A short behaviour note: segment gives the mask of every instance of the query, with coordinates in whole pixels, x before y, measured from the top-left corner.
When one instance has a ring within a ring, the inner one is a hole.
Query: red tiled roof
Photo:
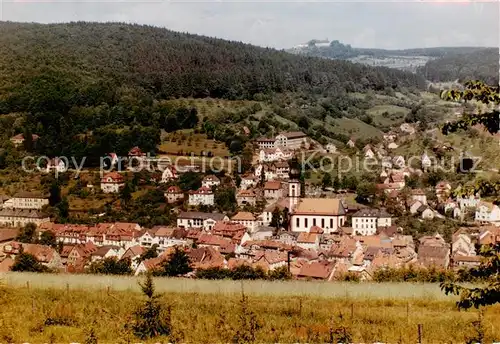
[[[107,180],[110,179],[112,183],[120,183],[124,181],[124,180],[123,176],[116,172],[112,172],[105,174],[101,180],[101,183],[110,183],[110,181]]]
[[[269,181],[265,183],[264,188],[266,190],[279,190],[281,187],[281,182],[279,181]]]
[[[176,194],[183,193],[183,191],[177,186],[170,186],[167,190],[166,192],[170,194]]]
[[[312,278],[321,279],[328,279],[331,274],[333,270],[333,265],[329,262],[313,262],[308,264],[304,264],[301,268],[299,274],[298,272],[298,277]]]
[[[312,244],[316,242],[318,238],[318,234],[314,233],[301,232],[298,237],[297,239],[297,243],[308,243]]]
[[[129,151],[128,155],[131,156],[141,156],[145,155],[140,148],[136,146],[136,147],[133,148]]]
[[[206,187],[201,187],[197,190],[192,190],[188,192],[191,194],[211,194],[213,193],[211,189]]]

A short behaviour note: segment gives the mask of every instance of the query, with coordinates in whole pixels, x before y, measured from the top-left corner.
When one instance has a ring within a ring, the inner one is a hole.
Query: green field
[[[225,157],[230,155],[229,151],[224,143],[215,142],[214,140],[208,139],[206,135],[202,134],[185,133],[185,131],[178,131],[178,132],[167,134],[165,135],[159,148],[162,152],[171,153],[178,153],[182,151],[184,155],[189,155],[192,153],[196,155],[202,155],[202,152],[208,153],[211,152],[213,156],[218,156]]]
[[[417,343],[417,327],[422,324],[422,343],[462,343],[474,333],[472,322],[478,319],[478,311],[460,312],[456,310],[453,298],[444,296],[435,284],[396,284],[312,282],[214,281],[157,278],[156,283],[157,291],[162,293],[161,304],[171,306],[172,336],[148,342],[174,342],[205,343],[234,342],[235,335],[243,328],[242,322],[251,318],[257,321],[258,327],[252,332],[256,342],[305,343],[331,342],[331,333],[338,331],[350,334],[353,342]],[[41,275],[8,273],[0,276],[1,284],[0,341],[17,342],[83,342],[92,329],[100,343],[139,342],[123,327],[132,321],[132,312],[144,299],[139,292],[138,278],[77,275]],[[500,313],[500,306],[487,308],[483,320],[485,343],[500,339],[500,325],[497,320]],[[242,304],[241,289],[249,299]]]

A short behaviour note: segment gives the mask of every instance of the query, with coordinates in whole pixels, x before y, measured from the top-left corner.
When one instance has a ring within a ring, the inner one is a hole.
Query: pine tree
[[[51,206],[55,206],[61,202],[61,189],[58,181],[56,180],[54,180],[51,185],[50,187],[49,194],[49,203]]]
[[[181,276],[193,271],[193,269],[190,264],[190,260],[188,256],[185,251],[175,246],[175,249],[168,260],[164,264],[163,269],[160,273],[161,275],[174,277],[177,276]]]
[[[33,146],[33,136],[31,131],[28,126],[25,126],[23,132],[24,141],[23,142],[24,149],[28,152],[32,152],[34,147]]]
[[[151,274],[148,274],[145,281],[140,286],[143,293],[148,299],[134,312],[134,321],[132,325],[132,328],[134,335],[142,340],[153,338],[160,336],[168,336],[171,332],[170,307],[166,313],[158,300],[160,295],[156,294],[153,280]]]

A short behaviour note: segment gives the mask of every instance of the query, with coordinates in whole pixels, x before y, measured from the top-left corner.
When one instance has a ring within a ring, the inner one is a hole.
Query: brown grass
[[[276,283],[264,282],[244,282],[243,287],[247,295],[250,310],[256,314],[261,327],[256,333],[256,342],[328,342],[332,330],[344,327],[352,334],[354,342],[417,343],[417,324],[423,324],[423,343],[463,343],[473,332],[471,322],[478,319],[477,311],[457,312],[453,299],[437,293],[437,285],[391,284],[358,284],[291,282]],[[123,327],[131,321],[130,314],[144,300],[136,283],[138,279],[90,276],[44,275],[38,280],[32,275],[9,274],[3,278],[5,286],[0,291],[0,341],[60,342],[83,342],[90,328],[94,329],[100,343],[138,342]],[[223,280],[219,282],[163,279],[156,279],[159,290],[164,292],[160,301],[165,305],[171,305],[174,334],[169,340],[194,343],[230,342],[239,326],[238,319],[240,313],[241,283]],[[498,306],[487,309],[483,322],[487,343],[500,338],[500,327],[497,321],[500,311]],[[47,319],[55,320],[60,325],[47,325]],[[393,294],[398,286],[403,297]],[[33,281],[29,287],[21,284],[27,280]],[[74,289],[78,281],[82,282],[80,289]],[[62,281],[66,278],[69,282],[69,289]],[[325,293],[329,288],[339,293]],[[365,296],[359,292],[366,289]],[[86,285],[95,283],[93,288]]]

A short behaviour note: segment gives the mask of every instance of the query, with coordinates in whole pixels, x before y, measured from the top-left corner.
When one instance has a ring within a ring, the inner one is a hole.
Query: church
[[[317,226],[323,229],[325,234],[329,234],[335,232],[344,225],[347,220],[346,211],[340,199],[314,198],[300,198],[300,182],[292,180],[289,183],[289,191],[290,211],[291,215],[290,220],[290,227],[292,232],[309,232],[311,227]]]

